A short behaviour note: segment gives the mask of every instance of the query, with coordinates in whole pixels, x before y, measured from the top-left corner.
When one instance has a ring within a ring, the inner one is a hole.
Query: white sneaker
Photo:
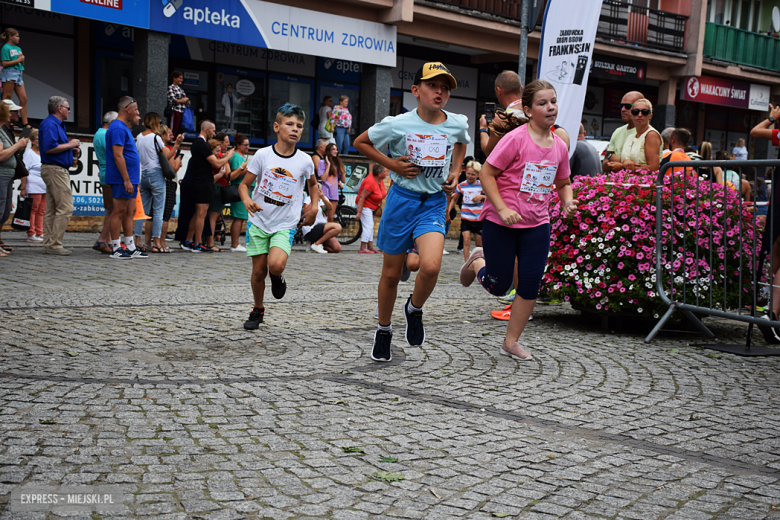
[[[34,243],[43,242],[43,238],[36,235],[35,235],[28,237],[26,241],[29,242]]]
[[[234,248],[232,247],[230,248],[231,252],[246,252],[246,248],[243,246],[239,244],[238,246]]]
[[[445,249],[442,254],[445,255],[451,254]]]
[[[314,243],[312,243],[310,247],[310,249],[318,253],[325,254],[327,254],[327,252],[322,245],[318,245]]]

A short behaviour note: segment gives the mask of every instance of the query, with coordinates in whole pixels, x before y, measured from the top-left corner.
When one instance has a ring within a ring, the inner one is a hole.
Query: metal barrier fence
[[[656,182],[656,274],[655,284],[657,295],[668,309],[644,341],[651,342],[677,310],[710,340],[716,337],[704,324],[698,316],[713,316],[749,323],[746,345],[703,345],[708,348],[744,355],[780,355],[780,350],[750,346],[753,325],[760,325],[764,331],[780,325],[780,321],[757,316],[757,303],[762,289],[768,292],[768,308],[772,310],[774,300],[771,271],[765,282],[764,260],[768,257],[770,267],[779,259],[770,246],[768,255],[761,254],[759,203],[752,196],[752,203],[743,199],[743,172],[759,187],[758,173],[780,166],[780,160],[754,161],[680,161],[667,163],[660,169]],[[780,232],[774,218],[780,196],[780,186],[776,186],[770,198],[776,202],[769,205],[765,221],[771,237]],[[724,186],[714,182],[714,170],[721,167]],[[708,171],[713,182],[702,179],[701,171]],[[700,174],[693,175],[690,168],[695,168]]]

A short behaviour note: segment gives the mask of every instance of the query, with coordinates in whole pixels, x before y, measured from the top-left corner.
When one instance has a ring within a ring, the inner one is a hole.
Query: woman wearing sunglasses
[[[659,169],[662,152],[662,140],[659,132],[649,124],[652,118],[652,103],[648,100],[643,98],[634,102],[630,112],[637,133],[631,135],[626,139],[623,149],[623,154],[620,159],[624,169],[633,171],[642,170],[655,171]]]

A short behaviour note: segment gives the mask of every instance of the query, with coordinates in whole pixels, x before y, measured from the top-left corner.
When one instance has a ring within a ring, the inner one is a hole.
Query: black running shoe
[[[405,259],[403,266],[402,276],[401,276],[400,280],[404,282],[405,282],[410,278],[411,272],[408,268]]]
[[[279,299],[283,298],[286,292],[286,283],[283,274],[278,277],[271,274],[270,276],[272,287],[272,293],[275,299]]]
[[[381,362],[388,362],[392,360],[391,344],[392,336],[392,332],[377,329],[375,333],[373,349],[372,348],[371,357],[374,361]]]
[[[259,328],[259,324],[263,323],[264,312],[264,308],[260,309],[255,307],[250,314],[248,320],[244,324],[244,328],[247,330],[254,330]]]
[[[780,344],[780,332],[778,329],[767,326],[761,325],[757,325],[757,326],[763,335],[766,342],[775,345]],[[774,312],[770,311],[761,318],[768,320],[777,321],[778,319]]]
[[[409,312],[408,307],[412,297],[410,296],[403,308],[406,325],[406,331],[405,335],[408,344],[412,346],[418,346],[423,344],[425,340],[425,330],[422,321],[423,312],[421,310],[413,312]]]

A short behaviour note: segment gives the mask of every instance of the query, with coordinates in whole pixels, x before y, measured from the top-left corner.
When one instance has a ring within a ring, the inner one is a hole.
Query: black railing
[[[597,32],[597,36],[611,41],[615,43],[623,43],[649,47],[676,52],[685,52],[685,36],[688,17],[683,15],[636,6],[623,2],[611,0],[604,0],[601,13]]]
[[[674,13],[635,6],[628,3],[614,0],[604,0],[598,26],[597,36],[616,43],[623,43],[648,47],[675,52],[684,52],[687,16]],[[521,20],[522,0],[427,0],[440,4],[454,6],[467,10],[491,14],[514,20]]]

